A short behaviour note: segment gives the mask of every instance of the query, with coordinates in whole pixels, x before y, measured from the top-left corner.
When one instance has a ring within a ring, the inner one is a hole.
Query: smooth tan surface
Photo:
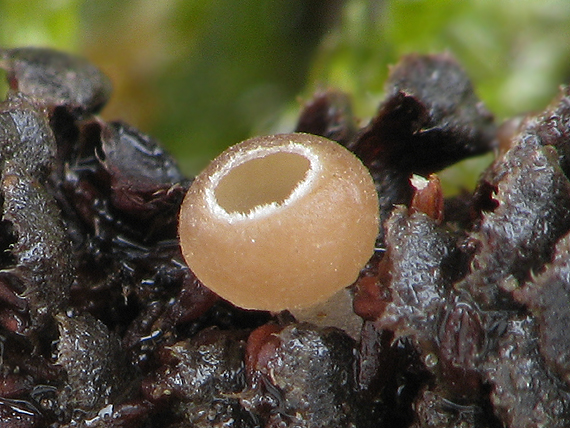
[[[325,300],[340,289],[351,284],[372,254],[378,230],[378,200],[372,179],[367,170],[353,154],[335,142],[307,134],[281,134],[251,139],[230,148],[213,161],[196,179],[187,194],[181,208],[179,230],[182,252],[190,268],[204,284],[222,297],[243,308],[277,311],[286,309],[307,307]]]

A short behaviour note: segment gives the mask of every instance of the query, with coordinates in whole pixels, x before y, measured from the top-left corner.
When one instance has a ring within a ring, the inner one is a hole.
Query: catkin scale
[[[194,181],[182,204],[179,221],[180,245],[186,262],[202,283],[222,297],[243,308],[275,311],[307,307],[326,299],[339,290],[355,281],[360,270],[373,253],[378,229],[378,200],[373,181],[368,171],[354,155],[339,144],[318,136],[296,133],[253,138],[231,147],[214,160]]]

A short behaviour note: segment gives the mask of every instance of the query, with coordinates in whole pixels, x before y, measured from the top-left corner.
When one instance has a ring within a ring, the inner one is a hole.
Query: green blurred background
[[[499,121],[510,116],[541,108],[556,94],[559,85],[570,81],[570,1],[526,0],[376,0],[243,0],[236,2],[217,0],[113,0],[0,0],[0,44],[7,47],[30,45],[49,46],[84,55],[102,68],[113,80],[115,87],[113,98],[101,115],[108,120],[122,119],[161,140],[176,157],[187,174],[195,174],[213,157],[226,147],[253,135],[292,130],[300,106],[317,88],[336,87],[352,94],[356,113],[363,123],[373,115],[382,97],[389,64],[394,64],[403,53],[449,51],[457,57],[473,80],[478,93]],[[457,187],[474,180],[483,165],[489,162],[489,157],[455,168],[464,178],[446,178]]]

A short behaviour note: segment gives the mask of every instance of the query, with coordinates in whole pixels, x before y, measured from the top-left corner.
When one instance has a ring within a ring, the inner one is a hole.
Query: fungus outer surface
[[[355,281],[361,269],[372,255],[378,230],[378,198],[370,173],[353,154],[335,142],[313,135],[296,133],[253,138],[229,148],[218,157],[195,179],[182,204],[179,226],[180,243],[185,260],[201,282],[222,297],[243,308],[275,311],[307,307],[325,300],[337,291]]]

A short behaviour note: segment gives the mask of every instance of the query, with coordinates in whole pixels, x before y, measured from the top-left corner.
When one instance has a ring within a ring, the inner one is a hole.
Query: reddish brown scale
[[[14,333],[21,334],[25,333],[29,325],[28,321],[19,313],[9,308],[4,308],[0,313],[0,324],[9,331]]]
[[[21,313],[29,326],[27,333],[44,328],[52,316],[65,305],[68,298],[69,289],[74,277],[74,263],[72,259],[72,245],[66,231],[55,199],[36,177],[29,175],[16,160],[7,160],[3,166],[0,183],[0,191],[3,202],[2,221],[11,225],[16,241],[9,249],[14,258],[14,265],[2,268],[0,281],[12,285],[17,283],[16,291],[25,297],[27,310]],[[11,326],[11,331],[20,331]]]
[[[480,366],[486,383],[491,387],[490,398],[495,413],[504,427],[517,428],[536,427],[567,428],[570,417],[570,396],[567,391],[567,384],[546,367],[539,351],[539,344],[536,320],[531,316],[513,316],[507,320],[494,348],[486,357]]]
[[[15,398],[20,397],[31,390],[33,383],[31,377],[25,377],[21,375],[9,374],[4,375],[0,375],[0,397],[7,398]]]
[[[353,309],[356,314],[366,320],[374,320],[381,316],[385,309],[387,304],[392,300],[390,290],[388,286],[392,279],[391,273],[392,263],[389,251],[383,252],[380,255],[376,254],[372,260],[375,264],[363,272],[371,272],[371,276],[363,274],[355,284],[353,288],[354,292]]]
[[[246,349],[246,371],[251,385],[256,386],[259,381],[260,369],[267,366],[269,357],[274,354],[279,344],[280,340],[276,334],[280,332],[283,328],[275,324],[266,324],[252,331],[248,339]]]
[[[202,285],[190,272],[187,272],[183,286],[177,296],[174,304],[169,307],[166,315],[166,319],[176,325],[188,322],[196,319],[200,317],[220,299],[217,295],[207,288]]]
[[[355,291],[353,303],[353,308],[355,313],[364,319],[371,321],[376,319],[383,313],[386,306],[391,299],[389,290],[380,283],[377,276],[361,277],[355,285]]]
[[[268,421],[265,426],[312,426],[311,421],[319,421],[319,426],[358,426],[367,427],[371,408],[359,400],[355,387],[355,342],[341,330],[330,328],[321,329],[305,323],[287,325],[281,331],[272,333],[273,327],[264,327],[255,335],[267,338],[257,355],[256,367],[260,374],[260,378],[264,383],[256,399],[249,400],[255,411]],[[257,339],[252,341],[254,349],[259,347]]]
[[[561,168],[559,154],[553,146],[541,146],[541,139],[530,132],[517,136],[517,143],[488,170],[481,182],[479,191],[490,199],[484,205],[489,208],[496,206],[491,212],[483,212],[477,228],[470,233],[469,239],[476,241],[477,250],[470,263],[470,273],[454,287],[468,292],[483,309],[500,309],[516,306],[507,288],[523,283],[532,271],[538,271],[551,257],[555,242],[570,229],[570,183]]]
[[[439,356],[439,372],[449,398],[456,400],[476,400],[481,392],[482,380],[478,369],[486,344],[485,332],[480,314],[474,306],[458,299],[452,304],[451,308],[447,308],[438,336]]]
[[[0,272],[0,300],[5,304],[10,305],[16,309],[21,311],[27,309],[27,301],[23,298],[18,295],[11,287],[12,286],[8,284],[9,280],[9,276],[7,274],[4,281]]]
[[[57,345],[57,356],[56,365],[62,367],[66,374],[66,384],[59,394],[60,406],[67,405],[69,413],[76,409],[82,409],[86,411],[93,408],[102,407],[117,396],[119,385],[129,381],[130,372],[119,355],[120,349],[118,338],[106,328],[104,324],[87,313],[73,318],[59,313],[56,318],[60,335]]]
[[[158,217],[167,222],[174,218],[179,204],[185,192],[184,188],[179,184],[185,180],[173,158],[151,137],[142,133],[133,127],[120,122],[113,122],[108,124],[100,123],[101,129],[101,146],[95,152],[104,170],[109,174],[110,198],[114,207],[128,214],[134,214],[142,220]]]
[[[431,55],[409,54],[403,57],[390,71],[390,75],[385,87],[386,97],[380,106],[376,115],[347,146],[357,155],[370,170],[375,182],[379,195],[381,224],[385,224],[395,204],[409,204],[413,194],[413,189],[408,180],[411,174],[429,175],[462,159],[489,151],[494,143],[495,126],[492,117],[474,93],[472,85],[466,73],[449,54]],[[381,230],[380,242],[384,238]]]
[[[358,385],[360,389],[370,392],[377,392],[386,386],[385,379],[378,379],[384,362],[379,357],[383,351],[388,347],[394,336],[389,331],[378,329],[372,321],[367,321],[363,323],[359,347],[358,374]]]
[[[325,91],[315,93],[312,98],[304,105],[299,117],[295,131],[317,135],[336,141],[345,146],[349,142],[353,139],[357,131],[355,120],[352,114],[351,100],[348,94],[330,89]]]
[[[108,77],[84,58],[47,48],[25,47],[23,48],[0,49],[0,67],[7,71],[9,81],[11,88],[31,96],[50,106],[64,105],[79,116],[99,111],[111,96],[112,85]]]
[[[2,363],[2,370],[8,375],[13,374],[21,378],[26,379],[33,380],[33,386],[47,384],[54,384],[65,374],[60,366],[56,365],[48,358],[44,355],[38,354],[37,349],[34,349],[34,345],[29,343],[26,336],[14,335],[10,334],[5,336],[0,336],[0,359]]]
[[[378,321],[379,326],[395,332],[396,336],[411,336],[424,343],[431,343],[434,337],[435,323],[445,302],[447,284],[449,280],[443,267],[446,263],[455,262],[454,242],[449,233],[437,225],[434,220],[423,213],[409,214],[406,207],[396,207],[391,217],[385,225],[387,250],[382,263],[391,273],[385,276],[389,281],[385,284],[389,289],[391,298]],[[380,267],[379,272],[384,270]]]
[[[520,131],[535,134],[540,138],[541,144],[545,146],[550,145],[555,147],[559,156],[560,164],[566,175],[570,175],[570,86],[563,84],[558,94],[544,111],[530,117],[525,118],[520,127]]]
[[[410,178],[411,183],[414,188],[414,193],[409,208],[410,215],[416,212],[423,212],[433,219],[437,224],[441,224],[443,222],[444,214],[444,199],[440,181],[438,177],[434,174],[430,174],[427,179],[420,176],[414,175]]]
[[[153,325],[165,311],[164,306],[161,302],[153,302],[145,307],[136,319],[131,322],[122,339],[122,347],[128,351],[130,361],[135,366],[142,370],[146,369],[152,362],[151,354],[159,354],[157,347],[159,341],[155,340],[160,338],[153,329]]]
[[[570,331],[568,327],[570,323],[570,265],[570,234],[567,234],[556,244],[554,258],[539,275],[533,275],[530,280],[522,287],[514,290],[513,295],[516,300],[525,305],[536,318],[538,325],[539,349],[549,367],[570,385]]]
[[[172,355],[163,359],[166,363],[142,381],[141,389],[144,398],[160,409],[170,409],[180,406],[178,414],[193,423],[188,426],[202,426],[204,415],[213,415],[224,420],[235,419],[238,426],[250,416],[239,406],[238,395],[245,387],[244,365],[245,331],[223,331],[211,328],[202,330],[196,337],[175,343],[163,349]],[[221,423],[210,426],[225,426]]]
[[[35,99],[20,93],[10,93],[5,101],[0,104],[0,166],[9,161],[14,161],[20,166],[31,176],[43,183],[51,171],[55,162],[57,148],[53,132],[49,125],[48,110]]]

